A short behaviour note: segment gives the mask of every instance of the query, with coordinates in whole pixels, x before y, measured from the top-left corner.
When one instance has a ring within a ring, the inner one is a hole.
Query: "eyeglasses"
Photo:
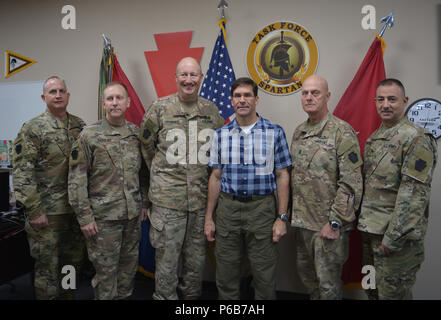
[[[183,79],[186,79],[189,75],[192,80],[195,80],[201,75],[197,73],[179,73],[178,76],[179,77]]]
[[[233,94],[233,98],[239,99],[243,96],[245,99],[249,99],[254,97],[255,96],[251,93],[246,93],[242,94],[238,93],[234,93],[236,94]]]

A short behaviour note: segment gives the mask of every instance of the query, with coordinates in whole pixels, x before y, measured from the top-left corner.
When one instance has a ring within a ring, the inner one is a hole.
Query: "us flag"
[[[221,115],[226,121],[226,123],[234,119],[234,109],[231,104],[231,92],[230,94],[231,85],[235,80],[235,75],[228,52],[226,44],[226,36],[225,25],[226,19],[220,19],[219,24],[221,29],[212,53],[212,57],[201,88],[200,96],[206,99],[214,102],[217,106]]]

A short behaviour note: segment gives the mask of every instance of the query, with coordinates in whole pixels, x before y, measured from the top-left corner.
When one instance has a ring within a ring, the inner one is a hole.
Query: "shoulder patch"
[[[143,133],[143,137],[144,139],[148,139],[150,137],[151,133],[148,129],[144,129]]]
[[[71,151],[70,155],[69,164],[71,166],[76,165],[79,163],[84,161],[84,155],[82,150],[78,144],[79,142],[79,140],[77,140],[74,144]]]
[[[354,169],[360,167],[362,164],[362,160],[357,145],[352,145],[352,147],[346,151],[346,152],[343,157],[347,158],[350,161],[346,162]]]
[[[15,148],[16,153],[19,154],[21,153],[22,149],[22,145],[20,144],[18,144]]]
[[[420,146],[418,146],[416,151],[413,155],[412,153],[409,158],[403,166],[402,172],[408,176],[421,182],[426,183],[432,180],[432,171],[431,169],[433,165],[434,157],[433,153],[425,149]]]
[[[349,160],[353,163],[356,163],[358,160],[358,156],[353,150],[348,156]]]
[[[72,151],[71,154],[73,160],[77,160],[78,158],[78,149],[77,151],[76,149]]]
[[[421,172],[426,168],[427,164],[427,162],[426,161],[422,159],[417,159],[419,160],[415,161],[415,170],[419,171],[420,172]]]

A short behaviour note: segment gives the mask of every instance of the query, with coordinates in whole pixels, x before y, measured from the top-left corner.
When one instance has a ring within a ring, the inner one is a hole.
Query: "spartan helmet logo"
[[[284,31],[281,31],[280,40],[277,44],[272,50],[271,57],[271,63],[269,67],[272,69],[274,66],[275,68],[279,67],[279,74],[280,78],[283,78],[284,72],[289,73],[290,69],[294,67],[294,65],[290,63],[290,57],[287,51],[293,46],[283,39]]]
[[[264,71],[272,80],[279,81],[290,81],[303,64],[305,59],[303,49],[299,42],[284,31],[280,31],[280,33],[275,34],[267,39],[262,41],[262,49],[259,58],[259,63]]]
[[[304,78],[314,73],[317,67],[318,61],[318,49],[314,39],[306,29],[302,26],[293,22],[287,21],[281,21],[272,23],[264,27],[255,34],[248,48],[247,57],[247,66],[250,76],[260,89],[275,95],[287,95],[298,91],[302,86],[302,82]]]

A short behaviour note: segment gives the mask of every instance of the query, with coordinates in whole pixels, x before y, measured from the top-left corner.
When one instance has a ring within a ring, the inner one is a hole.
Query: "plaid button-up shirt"
[[[269,121],[259,116],[259,118],[257,122],[248,134],[243,131],[236,122],[236,119],[217,130],[213,136],[210,154],[209,166],[215,168],[222,170],[221,181],[221,191],[230,194],[239,196],[264,195],[273,193],[276,189],[276,179],[274,170],[285,168],[290,166],[292,162],[284,130],[280,126]]]

